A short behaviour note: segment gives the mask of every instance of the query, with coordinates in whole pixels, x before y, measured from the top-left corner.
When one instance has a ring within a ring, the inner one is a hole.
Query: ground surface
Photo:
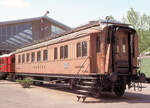
[[[57,89],[56,88],[58,87],[47,87],[49,88],[44,87],[32,86],[31,88],[27,89],[23,89],[20,85],[13,82],[4,81],[0,81],[0,108],[150,108],[150,84],[144,84],[145,89],[141,92],[136,91],[135,93],[133,89],[132,89],[129,91],[128,89],[123,98],[118,98],[114,95],[108,94],[103,95],[101,98],[102,99],[90,98],[92,97],[87,98],[85,103],[77,102],[76,95],[75,93],[67,92],[67,90],[62,90],[61,88]]]

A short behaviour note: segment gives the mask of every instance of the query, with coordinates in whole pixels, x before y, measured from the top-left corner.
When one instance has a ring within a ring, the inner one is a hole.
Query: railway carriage
[[[13,77],[10,75],[14,75],[15,69],[15,56],[12,52],[11,54],[5,54],[1,56],[0,57],[0,79],[6,79],[7,76]]]
[[[62,34],[56,35],[51,38],[37,43],[33,43],[29,45],[23,47],[15,51],[15,60],[16,58],[15,64],[16,68],[15,73],[16,78],[20,78],[29,77],[33,78],[35,81],[44,82],[44,81],[51,82],[63,82],[67,83],[72,87],[78,88],[78,92],[82,94],[89,94],[89,93],[93,94],[97,93],[100,94],[103,92],[115,92],[116,96],[121,96],[124,94],[127,84],[130,87],[132,81],[138,78],[137,67],[138,45],[138,38],[135,30],[131,28],[128,24],[124,24],[116,22],[106,21],[93,21],[88,24],[78,27]]]

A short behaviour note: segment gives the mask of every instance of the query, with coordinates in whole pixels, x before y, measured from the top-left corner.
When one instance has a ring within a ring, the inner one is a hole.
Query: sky
[[[146,13],[144,14],[150,15],[150,0],[0,0],[0,22],[5,21],[15,20],[43,16],[48,9],[50,13],[47,15],[50,17],[71,27],[75,27],[86,23],[89,21],[94,20],[103,19],[107,16],[112,16],[116,19],[121,21],[123,16],[126,16],[127,11],[131,8],[133,8],[133,9],[141,14]]]

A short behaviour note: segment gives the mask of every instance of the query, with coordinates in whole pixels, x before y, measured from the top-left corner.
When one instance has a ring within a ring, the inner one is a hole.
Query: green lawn
[[[146,77],[150,77],[150,58],[144,58],[143,60],[142,58],[141,65],[141,73],[145,73],[146,75]]]

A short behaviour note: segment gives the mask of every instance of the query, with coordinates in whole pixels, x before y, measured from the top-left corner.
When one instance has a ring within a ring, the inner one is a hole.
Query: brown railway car
[[[31,45],[23,47],[15,51],[16,65],[16,77],[32,77],[36,81],[60,82],[63,81],[70,84],[71,87],[77,87],[82,90],[77,90],[80,92],[85,93],[89,92],[94,93],[110,92],[114,91],[117,96],[122,96],[126,88],[126,84],[130,86],[131,82],[135,80],[138,76],[137,75],[137,67],[138,45],[138,37],[135,30],[129,27],[129,25],[127,24],[116,23],[107,21],[95,21],[83,26],[74,29],[68,32],[58,35],[53,38],[39,42],[40,43],[34,43]]]

